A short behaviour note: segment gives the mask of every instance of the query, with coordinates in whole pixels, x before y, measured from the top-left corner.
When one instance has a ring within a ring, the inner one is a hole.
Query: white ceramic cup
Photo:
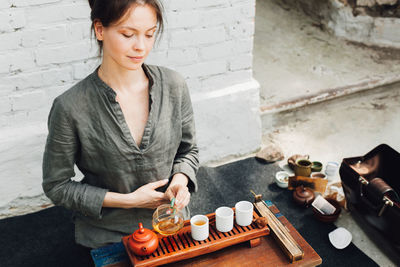
[[[195,215],[190,219],[191,229],[191,235],[193,239],[197,241],[201,241],[207,239],[209,235],[209,220],[207,216],[203,215]],[[203,224],[199,225],[198,224],[199,222],[203,222]]]
[[[241,201],[237,203],[236,202],[235,209],[236,223],[241,226],[247,226],[251,224],[253,219],[253,205],[251,202],[247,201]]]
[[[232,230],[233,228],[233,218],[234,213],[232,208],[228,207],[220,207],[215,210],[216,223],[216,227],[218,231],[223,232],[228,232]]]
[[[328,176],[332,176],[336,175],[337,171],[339,167],[339,164],[336,162],[328,162],[326,166],[325,172],[327,175]]]

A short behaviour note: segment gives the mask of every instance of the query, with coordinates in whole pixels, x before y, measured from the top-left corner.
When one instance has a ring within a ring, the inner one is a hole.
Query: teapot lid
[[[314,193],[310,189],[306,188],[302,185],[298,187],[296,187],[296,195],[301,199],[307,199],[311,197],[314,197]]]
[[[154,238],[157,238],[155,234],[155,233],[148,229],[144,228],[142,223],[139,223],[139,229],[135,231],[132,235],[133,240],[139,242],[145,242],[149,241]]]

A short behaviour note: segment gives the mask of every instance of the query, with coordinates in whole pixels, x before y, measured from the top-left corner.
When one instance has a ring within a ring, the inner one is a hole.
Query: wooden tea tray
[[[186,220],[183,227],[177,234],[166,237],[159,235],[159,246],[155,252],[148,256],[137,256],[131,252],[127,244],[128,236],[123,237],[122,241],[125,247],[126,251],[133,266],[155,266],[174,262],[213,252],[242,242],[249,241],[251,247],[259,245],[261,241],[260,237],[270,234],[270,230],[267,226],[260,229],[253,223],[247,227],[242,227],[234,223],[234,228],[229,232],[223,233],[216,230],[215,221],[215,213],[213,213],[206,215],[209,219],[209,238],[203,241],[196,241],[191,238],[190,220]],[[255,219],[259,217],[257,213],[253,211],[253,218]]]
[[[222,267],[265,266],[311,267],[322,264],[322,259],[317,253],[307,242],[287,219],[283,216],[275,205],[270,201],[266,201],[266,203],[275,215],[289,231],[293,237],[300,246],[304,252],[304,257],[300,260],[291,263],[290,261],[271,234],[261,238],[261,244],[258,246],[250,249],[243,243],[228,247],[222,250],[216,251],[210,254],[207,254],[166,265],[166,267],[206,267],[215,266]],[[130,267],[123,265],[118,265],[118,267]]]

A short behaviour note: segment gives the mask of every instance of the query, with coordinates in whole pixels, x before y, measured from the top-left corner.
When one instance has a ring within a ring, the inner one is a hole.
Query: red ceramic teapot
[[[139,223],[139,229],[135,231],[132,235],[129,236],[128,241],[128,245],[131,251],[135,254],[141,256],[149,255],[153,253],[158,247],[158,239],[156,234],[152,231],[143,227],[142,223]]]

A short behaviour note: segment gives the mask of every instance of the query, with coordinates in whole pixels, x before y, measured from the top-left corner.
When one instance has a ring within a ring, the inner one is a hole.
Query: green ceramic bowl
[[[311,168],[312,172],[320,172],[322,170],[323,164],[321,162],[317,161],[313,161],[312,164]]]

